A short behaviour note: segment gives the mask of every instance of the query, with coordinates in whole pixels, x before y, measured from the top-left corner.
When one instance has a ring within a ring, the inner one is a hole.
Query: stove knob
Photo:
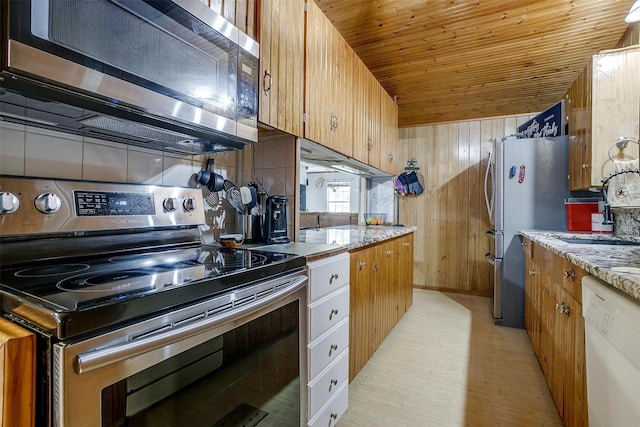
[[[177,209],[177,205],[178,201],[175,197],[170,197],[163,200],[163,207],[166,213],[167,212],[173,212]]]
[[[61,207],[61,200],[56,194],[50,193],[43,193],[36,198],[34,203],[37,210],[43,213],[48,214],[54,213],[58,211]]]
[[[20,203],[18,198],[14,194],[7,192],[0,192],[0,215],[10,214],[16,211],[19,207]]]
[[[197,207],[196,200],[193,198],[185,198],[183,202],[183,207],[186,212],[193,212]]]

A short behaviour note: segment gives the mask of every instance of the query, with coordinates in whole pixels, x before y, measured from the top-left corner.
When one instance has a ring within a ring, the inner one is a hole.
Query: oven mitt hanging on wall
[[[399,176],[395,178],[394,183],[394,188],[398,194],[403,196],[406,194],[406,190],[405,186],[400,180],[400,176]]]
[[[409,193],[414,195],[418,195],[422,194],[424,190],[418,179],[417,175],[414,171],[410,171],[406,176],[406,181],[407,179]]]
[[[630,171],[639,169],[639,159],[628,161],[624,161],[614,160],[615,170],[617,172],[629,171],[612,177],[609,181],[607,193],[608,202],[611,207],[636,207],[640,206],[640,174]]]
[[[398,180],[399,180],[401,184],[403,189],[401,193],[402,194],[409,194],[409,191],[407,178],[407,174],[403,172],[398,176]]]

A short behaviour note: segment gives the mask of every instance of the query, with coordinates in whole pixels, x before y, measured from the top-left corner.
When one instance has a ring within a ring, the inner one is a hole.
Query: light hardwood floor
[[[349,390],[349,408],[336,427],[365,426],[421,427],[434,426],[563,426],[556,410],[526,333],[522,330],[494,326],[490,312],[490,298],[415,289],[412,306],[351,384]]]

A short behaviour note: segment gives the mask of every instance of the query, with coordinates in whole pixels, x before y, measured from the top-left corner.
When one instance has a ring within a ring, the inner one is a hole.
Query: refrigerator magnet
[[[520,168],[519,173],[519,177],[518,182],[522,184],[525,178],[525,165],[521,165]]]
[[[515,165],[510,168],[509,177],[509,179],[513,179],[515,177],[517,169]]]

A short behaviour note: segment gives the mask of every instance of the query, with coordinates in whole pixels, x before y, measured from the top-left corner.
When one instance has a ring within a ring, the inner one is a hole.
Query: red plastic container
[[[569,231],[591,231],[592,227],[591,220],[591,213],[598,213],[598,199],[594,200],[566,199],[565,203],[567,219],[567,227]]]

